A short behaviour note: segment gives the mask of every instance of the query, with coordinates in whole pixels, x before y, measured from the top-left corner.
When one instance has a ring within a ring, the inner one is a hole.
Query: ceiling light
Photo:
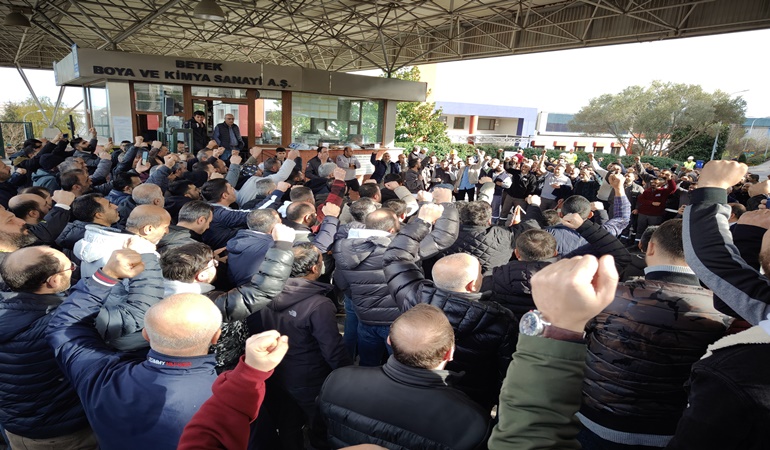
[[[216,0],[201,0],[194,9],[193,13],[194,17],[207,20],[218,21],[225,21],[225,13],[216,2]]]
[[[11,27],[13,26],[29,28],[31,24],[28,18],[20,12],[16,11],[13,11],[6,16],[3,23],[3,26]]]

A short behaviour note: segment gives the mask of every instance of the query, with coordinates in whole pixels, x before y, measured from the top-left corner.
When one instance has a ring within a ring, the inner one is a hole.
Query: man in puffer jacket
[[[347,239],[336,241],[334,248],[334,256],[336,263],[334,275],[335,284],[351,299],[358,321],[357,333],[358,350],[361,366],[377,366],[382,364],[382,358],[386,349],[391,352],[390,346],[386,343],[390,325],[402,312],[389,292],[383,268],[383,257],[394,235],[400,228],[400,221],[394,212],[388,209],[379,209],[367,215],[365,219],[366,229],[351,229]],[[420,258],[427,257],[451,244],[457,236],[458,224],[457,212],[451,203],[445,203],[446,207],[430,236],[424,242],[434,242],[434,249],[429,249],[427,245],[421,246]],[[445,188],[447,201],[451,199],[451,191]]]
[[[49,247],[38,246],[18,250],[8,255],[0,267],[0,273],[15,295],[5,297],[0,303],[0,363],[4,369],[0,373],[0,421],[5,429],[12,448],[28,448],[27,443],[35,444],[41,440],[51,448],[70,448],[69,443],[80,442],[79,449],[97,449],[97,442],[90,428],[78,395],[57,364],[53,350],[45,339],[49,321],[64,298],[61,294],[69,288],[72,264],[64,254]]]
[[[273,241],[271,233],[275,225],[281,223],[281,219],[277,211],[270,209],[252,210],[247,217],[247,230],[239,230],[234,237],[227,242],[228,262],[228,275],[234,286],[241,286],[247,283],[258,270],[269,248],[273,247]]]
[[[327,376],[337,368],[352,365],[353,361],[345,349],[336,323],[336,305],[325,295],[332,289],[331,285],[317,280],[325,272],[323,256],[312,243],[300,243],[292,248],[294,259],[291,271],[291,278],[287,280],[282,292],[250,321],[250,332],[276,330],[289,338],[291,344],[285,357],[267,384],[270,391],[265,403],[266,414],[270,416],[276,425],[284,449],[304,449],[303,425],[308,432],[310,442],[316,448],[325,448],[326,433],[316,416],[315,401]]]
[[[212,284],[217,276],[217,263],[211,248],[201,243],[187,244],[170,249],[164,253],[161,259],[164,280],[165,296],[187,293],[201,294],[212,300],[222,314],[222,335],[215,347],[217,358],[217,369],[220,373],[233,368],[243,353],[244,344],[249,335],[245,319],[263,308],[281,292],[291,270],[292,262],[291,243],[294,237],[293,231],[279,224],[272,231],[274,243],[268,250],[262,263],[249,282],[225,292],[216,290]]]
[[[692,366],[706,352],[706,348],[725,334],[732,319],[714,310],[711,291],[704,289],[685,261],[682,239],[682,220],[668,220],[654,232],[646,253],[647,266],[644,279],[629,281],[619,286],[612,304],[587,325],[588,337],[587,369],[583,389],[583,405],[578,415],[584,427],[579,438],[585,447],[620,444],[664,448],[675,433],[680,418],[687,404],[687,393],[684,388]]]
[[[458,372],[465,371],[465,375],[457,382],[457,387],[467,394],[488,412],[496,402],[504,375],[510,362],[517,333],[517,325],[511,312],[493,301],[486,301],[479,291],[481,284],[481,266],[478,260],[467,254],[453,254],[438,260],[433,269],[433,282],[427,280],[416,262],[420,241],[428,235],[432,225],[441,215],[444,209],[439,205],[426,204],[422,207],[416,220],[404,226],[388,248],[383,264],[389,290],[403,312],[418,303],[428,303],[438,307],[445,312],[455,332],[456,349],[453,361],[447,365],[447,369]]]

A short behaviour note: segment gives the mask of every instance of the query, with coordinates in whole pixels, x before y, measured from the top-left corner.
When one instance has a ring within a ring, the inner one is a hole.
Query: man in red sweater
[[[678,190],[672,172],[668,170],[664,170],[660,174],[659,178],[651,180],[650,187],[637,197],[637,209],[633,210],[631,214],[637,214],[638,216],[636,231],[637,241],[639,240],[648,226],[662,224],[667,199]]]

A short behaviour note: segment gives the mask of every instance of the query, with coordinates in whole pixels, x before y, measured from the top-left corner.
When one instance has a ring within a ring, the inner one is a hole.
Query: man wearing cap
[[[690,156],[686,159],[688,160],[683,163],[684,168],[691,170],[693,170],[696,164],[693,156]]]
[[[185,128],[192,129],[193,139],[193,153],[196,153],[200,150],[205,148],[209,142],[209,139],[205,122],[205,113],[202,111],[195,111],[192,118],[184,123],[183,127]]]

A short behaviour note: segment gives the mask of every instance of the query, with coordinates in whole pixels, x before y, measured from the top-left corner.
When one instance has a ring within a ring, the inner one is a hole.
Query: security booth
[[[83,86],[86,103],[86,120],[89,127],[94,127],[100,136],[112,136],[116,143],[141,134],[147,140],[158,139],[169,143],[172,130],[177,130],[198,111],[204,111],[210,137],[215,126],[223,122],[225,114],[232,114],[248,147],[260,145],[268,149],[291,145],[299,149],[308,149],[312,146],[326,145],[335,150],[349,144],[361,154],[370,154],[371,150],[391,148],[394,144],[396,105],[397,101],[425,101],[427,90],[426,83],[339,73],[301,67],[289,67],[258,63],[246,63],[146,55],[90,49],[73,48],[72,52],[54,66],[57,85]],[[177,139],[186,139],[180,133]]]

